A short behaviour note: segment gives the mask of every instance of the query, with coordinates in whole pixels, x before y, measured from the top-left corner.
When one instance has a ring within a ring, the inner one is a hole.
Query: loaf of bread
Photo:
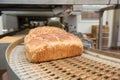
[[[26,55],[29,61],[32,62],[38,62],[47,61],[63,58],[70,57],[78,55],[81,55],[83,51],[83,46],[81,40],[77,37],[72,34],[68,33],[62,29],[55,27],[44,26],[42,27],[38,27],[31,30],[30,31],[26,36],[24,40],[25,45]]]

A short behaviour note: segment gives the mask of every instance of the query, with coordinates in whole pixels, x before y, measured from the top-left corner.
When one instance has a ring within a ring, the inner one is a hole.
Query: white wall
[[[77,32],[88,33],[90,34],[91,32],[92,25],[99,25],[99,19],[97,20],[83,20],[81,19],[81,15],[77,15]],[[106,17],[107,13],[105,12],[104,11],[103,18],[103,25],[105,25],[106,21]]]
[[[112,31],[113,29],[112,34],[112,47],[120,46],[120,9],[116,9],[114,12],[114,19],[113,26]]]
[[[99,21],[97,20],[93,21],[89,20],[81,20],[81,15],[77,15],[77,32],[87,33],[91,33],[91,26],[94,25],[98,25]]]
[[[115,20],[116,18],[115,22],[116,20],[116,27],[117,37],[115,37],[119,39],[117,39],[117,43],[116,46],[120,46],[120,9],[116,10],[116,15],[114,16],[116,16]]]
[[[2,16],[0,16],[0,34],[2,34],[3,24],[2,20]]]
[[[107,13],[106,17],[106,21],[108,21],[109,33],[109,41],[108,46],[111,47],[112,45],[112,32],[113,28],[112,30],[113,26],[113,22],[114,18],[113,20],[114,16],[114,10],[108,10],[110,11],[105,11],[106,15]]]

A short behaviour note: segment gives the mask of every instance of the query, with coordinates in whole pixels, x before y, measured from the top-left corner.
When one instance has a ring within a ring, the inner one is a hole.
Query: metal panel
[[[105,12],[100,12],[99,15],[99,26],[98,39],[98,49],[101,50],[102,50],[102,31],[103,23],[102,25],[103,21],[103,13]]]
[[[110,4],[117,4],[117,0],[111,0]],[[119,2],[119,4],[120,4],[120,3]],[[120,0],[119,0],[119,1],[120,1]]]
[[[77,4],[99,4],[97,5],[102,4],[109,4],[109,1],[110,1],[110,4],[116,4],[117,2],[117,0],[111,0],[111,1],[109,0],[0,0],[0,3],[3,4],[43,4],[41,5],[46,4],[60,5],[58,4],[64,5]]]
[[[119,16],[120,10],[118,10],[119,19],[118,20],[118,39],[117,46],[120,47],[120,14]]]
[[[83,6],[82,8],[82,5],[73,5],[73,11],[78,11],[82,10]]]
[[[5,4],[73,4],[74,2],[74,0],[1,0],[0,3]]]
[[[9,44],[10,43],[0,43],[0,69],[6,69],[5,58],[5,52]]]
[[[110,1],[110,4],[116,4],[117,2],[117,0],[111,0],[111,1],[109,0],[75,0],[75,4],[89,4],[87,5],[91,4],[89,5],[95,4],[93,5],[97,4],[95,5],[102,5],[100,4],[106,5],[104,4],[109,4],[109,1]]]
[[[40,12],[34,11],[35,12],[31,11],[2,11],[3,14],[18,15],[20,15],[25,16],[23,15],[30,16],[34,15],[39,16],[53,16],[55,14],[51,11],[44,11]]]

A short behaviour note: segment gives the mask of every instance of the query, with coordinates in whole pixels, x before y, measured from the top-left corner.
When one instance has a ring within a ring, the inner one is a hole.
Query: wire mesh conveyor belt
[[[70,58],[61,59],[47,62],[39,63],[29,63],[27,59],[25,54],[24,47],[23,45],[15,47],[12,51],[12,53],[9,57],[9,59],[8,63],[17,76],[18,76],[20,80],[120,80],[120,63],[110,61],[102,59],[99,58],[85,53],[80,56],[78,56]]]

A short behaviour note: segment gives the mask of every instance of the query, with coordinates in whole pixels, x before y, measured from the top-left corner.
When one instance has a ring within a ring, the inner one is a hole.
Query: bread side
[[[58,28],[57,28],[55,32],[54,31],[53,29],[53,32],[49,32],[49,31],[46,33],[43,31],[42,33],[42,30],[40,34],[39,32],[36,34],[34,34],[34,31],[37,31],[33,29],[34,30],[33,32],[28,34],[25,39],[25,45],[26,53],[27,57],[30,62],[39,62],[52,60],[57,59],[69,57],[78,55],[82,54],[83,48],[82,41],[81,43],[80,39],[73,35],[69,33],[65,32],[65,31]],[[43,27],[45,29],[46,28],[47,31],[47,29],[49,30],[49,28],[52,29],[51,27],[46,27],[45,28]],[[36,37],[30,37],[30,35],[34,36],[33,35]],[[53,27],[54,30],[56,28]],[[39,30],[41,28],[40,26]]]

